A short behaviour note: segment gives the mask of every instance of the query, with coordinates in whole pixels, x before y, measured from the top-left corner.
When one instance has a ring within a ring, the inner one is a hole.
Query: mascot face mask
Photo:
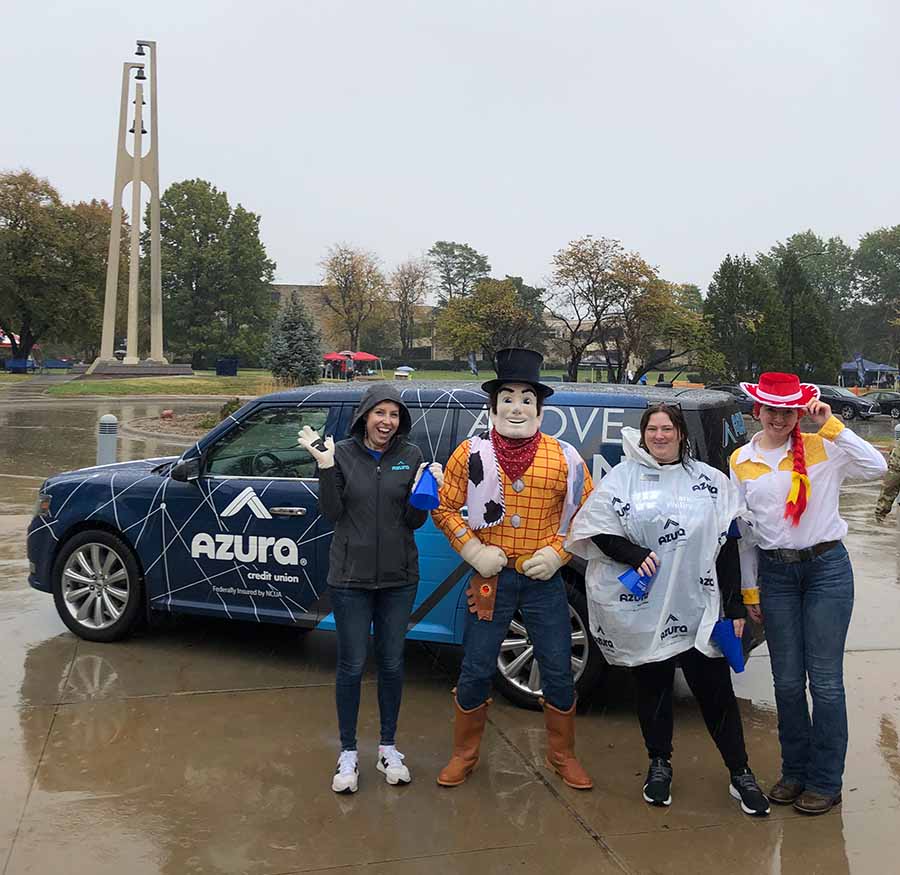
[[[496,412],[490,411],[490,419],[493,426],[500,435],[514,439],[530,438],[539,430],[543,413],[538,411],[538,397],[534,387],[523,383],[509,383],[502,385],[497,396]]]

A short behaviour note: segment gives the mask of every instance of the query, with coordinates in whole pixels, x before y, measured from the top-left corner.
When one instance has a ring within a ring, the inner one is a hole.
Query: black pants
[[[708,730],[729,770],[734,773],[747,766],[748,760],[744,741],[741,718],[732,685],[729,665],[725,658],[709,658],[694,648],[668,660],[636,666],[632,670],[636,681],[639,719],[646,746],[650,757],[671,758],[673,733],[673,685],[676,663],[680,663],[689,686],[698,702]]]

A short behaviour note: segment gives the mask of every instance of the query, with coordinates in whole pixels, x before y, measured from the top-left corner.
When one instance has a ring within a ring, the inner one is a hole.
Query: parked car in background
[[[737,404],[739,409],[742,414],[752,414],[754,402],[738,385],[718,384],[705,386],[707,390],[719,391],[728,393],[733,397]]]
[[[820,398],[831,406],[833,412],[848,421],[857,418],[868,419],[880,412],[879,405],[862,396],[858,396],[846,388],[833,385],[819,385]]]
[[[178,457],[138,460],[56,474],[42,484],[27,541],[30,586],[54,597],[59,616],[69,629],[84,639],[107,643],[124,637],[141,618],[160,612],[199,614],[235,621],[290,624],[297,628],[335,630],[326,574],[333,526],[319,513],[318,472],[313,458],[297,444],[297,431],[306,424],[339,440],[347,436],[353,413],[365,387],[352,384],[291,389],[251,400]],[[726,472],[731,451],[746,442],[745,422],[730,397],[706,390],[563,383],[544,407],[542,429],[575,445],[597,481],[622,458],[622,426],[637,426],[647,405],[663,400],[680,404],[695,456]],[[448,644],[462,644],[467,605],[465,591],[469,569],[430,520],[415,533],[420,560],[420,580],[407,635],[409,639]],[[400,390],[413,420],[409,437],[428,458],[444,463],[459,442],[490,427],[485,396],[477,383],[423,383]],[[563,570],[570,608],[572,660],[577,690],[584,695],[599,683],[608,667],[589,629],[584,577],[585,562],[576,558]],[[516,616],[498,658],[497,686],[511,702],[537,708],[541,679],[531,645]],[[744,639],[747,648],[762,640],[760,628],[748,624]]]
[[[894,419],[900,418],[900,392],[887,390],[875,390],[866,393],[861,397],[878,405],[881,413],[890,415]]]

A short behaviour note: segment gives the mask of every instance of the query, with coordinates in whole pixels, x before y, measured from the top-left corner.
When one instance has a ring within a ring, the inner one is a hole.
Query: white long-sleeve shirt
[[[735,450],[730,459],[730,475],[752,515],[752,535],[748,540],[761,549],[807,549],[819,543],[843,539],[849,527],[839,514],[838,506],[840,486],[845,478],[869,480],[881,477],[887,468],[886,460],[877,449],[854,433],[835,417],[831,417],[816,434],[802,434],[806,465],[810,483],[810,492],[807,506],[796,528],[784,517],[785,505],[790,488],[793,459],[789,439],[777,459],[770,451],[764,454],[759,445],[761,433],[754,436],[749,443]],[[758,604],[758,591],[751,571],[744,578],[744,602],[750,604]],[[742,551],[742,564],[748,543]]]

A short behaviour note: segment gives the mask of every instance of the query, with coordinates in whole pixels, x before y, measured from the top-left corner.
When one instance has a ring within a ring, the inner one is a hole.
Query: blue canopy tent
[[[853,361],[842,363],[841,368],[842,384],[864,386],[879,383],[888,375],[892,378],[900,372],[896,366],[871,361],[859,356]]]

